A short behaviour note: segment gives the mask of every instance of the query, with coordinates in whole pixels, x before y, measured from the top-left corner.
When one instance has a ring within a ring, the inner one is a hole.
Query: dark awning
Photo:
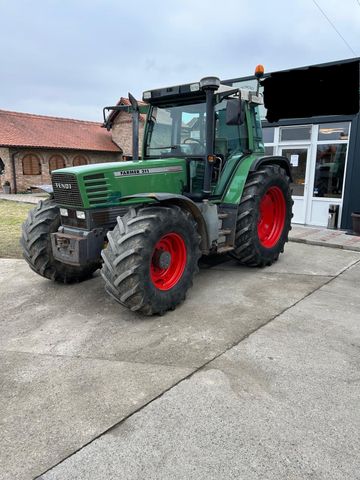
[[[335,115],[353,115],[359,112],[359,59],[355,60],[324,65],[314,66],[272,73],[261,82],[264,87],[264,103],[267,110],[267,120],[272,123],[284,119],[303,118],[316,116]]]

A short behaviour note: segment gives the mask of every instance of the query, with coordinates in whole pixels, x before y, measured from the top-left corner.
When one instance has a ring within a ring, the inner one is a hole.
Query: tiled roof
[[[120,152],[120,149],[112,140],[111,134],[101,127],[101,123],[71,119],[38,115],[0,110],[0,146],[31,147],[39,147],[97,151],[103,151]]]

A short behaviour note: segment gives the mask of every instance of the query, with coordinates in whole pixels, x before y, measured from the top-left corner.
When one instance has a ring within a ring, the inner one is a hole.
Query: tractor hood
[[[122,198],[140,193],[163,192],[181,194],[187,185],[186,163],[185,159],[168,158],[166,159],[156,159],[132,162],[117,162],[97,164],[61,169],[52,172],[52,182],[55,200],[59,206],[82,208],[102,208],[121,205]]]

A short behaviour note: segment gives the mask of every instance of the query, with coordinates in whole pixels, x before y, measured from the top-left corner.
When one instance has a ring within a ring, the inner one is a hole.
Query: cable
[[[332,27],[343,41],[349,49],[353,54],[356,58],[358,56],[356,52],[354,50],[342,35],[324,11],[319,5],[316,0],[312,0],[313,2],[323,15]],[[358,0],[357,1],[359,4],[360,7],[360,1]]]

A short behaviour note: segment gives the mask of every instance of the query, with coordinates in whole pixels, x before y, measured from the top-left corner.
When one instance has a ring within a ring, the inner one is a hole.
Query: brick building
[[[131,115],[125,112],[117,111],[113,111],[109,117],[109,121],[111,128],[112,139],[123,151],[123,155],[132,155],[132,119]],[[141,156],[142,145],[146,115],[140,115],[139,130],[139,151]],[[117,104],[118,105],[130,105],[128,98],[121,97]],[[144,102],[138,101],[140,105]]]
[[[94,163],[117,161],[122,159],[121,141],[127,147],[127,142],[131,141],[131,121],[128,114],[121,114],[114,122],[116,134],[112,136],[100,123],[6,111],[0,109],[0,182],[2,186],[6,182],[10,183],[12,192],[18,192],[25,191],[31,186],[39,184],[50,184],[50,172],[57,168]],[[123,127],[127,131],[122,133],[119,123]],[[128,127],[126,116],[130,122]],[[130,133],[130,140],[126,139]]]

